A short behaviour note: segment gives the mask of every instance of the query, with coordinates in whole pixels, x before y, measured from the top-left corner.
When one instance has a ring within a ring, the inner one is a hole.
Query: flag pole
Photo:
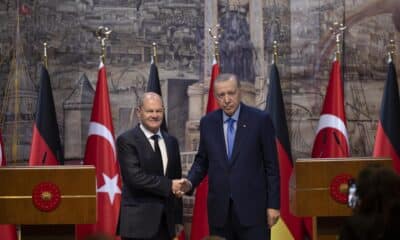
[[[272,61],[272,65],[274,65],[274,63],[276,67],[278,66],[276,66],[278,62],[278,43],[275,39],[273,42],[273,46]],[[268,91],[268,94],[265,99],[265,103],[267,107],[268,95],[270,94]],[[269,79],[266,83],[266,84],[270,84],[271,79]],[[271,66],[271,67],[272,68],[274,66]]]
[[[392,62],[395,54],[396,47],[395,43],[393,39],[392,39],[388,41],[390,42],[389,43],[387,47],[388,61],[388,63]]]
[[[43,63],[46,69],[48,69],[48,63],[47,48],[47,42],[44,42],[43,45]]]
[[[347,27],[343,25],[343,23],[334,22],[332,27],[329,28],[335,36],[336,41],[336,45],[335,60],[340,61],[341,49],[341,36],[342,36],[344,31]]]
[[[336,50],[334,58],[335,61],[338,61],[339,64],[341,64],[341,55],[342,37],[343,34],[345,29],[348,28],[342,23],[334,22],[332,27],[329,28],[332,32],[335,37],[336,41]],[[344,76],[342,71],[341,75],[342,81],[342,86],[344,90]]]
[[[193,208],[192,227],[190,235],[190,239],[195,240],[203,239],[210,234],[208,220],[207,202],[208,190],[208,176],[206,176],[199,185],[196,190],[195,196],[195,200]],[[218,24],[208,29],[208,31],[214,46],[214,50],[210,74],[210,78],[208,92],[206,107],[205,112],[206,114],[215,110],[219,109],[217,102],[213,93],[213,85],[215,80],[220,73],[219,60],[220,62],[219,53],[219,41],[221,34],[222,30]],[[197,148],[200,146],[196,145],[195,148]]]
[[[116,158],[115,141],[111,107],[107,81],[107,76],[105,67],[106,49],[106,41],[109,37],[112,31],[109,27],[99,26],[95,32],[96,37],[99,41],[101,46],[100,65],[98,68],[98,73],[95,93],[90,120],[83,165],[94,165],[96,168],[96,176],[97,182],[96,186],[97,192],[97,219],[96,223],[90,224],[77,224],[75,227],[75,240],[82,240],[92,235],[96,235],[100,234],[108,236],[115,236],[111,239],[116,239],[116,229],[118,221],[118,212],[120,207],[121,183],[119,164]],[[93,138],[91,137],[97,135],[107,133],[107,137],[100,141],[99,138]],[[107,186],[107,178],[113,180],[113,186]],[[104,183],[100,183],[99,179],[104,179]]]
[[[156,66],[158,62],[157,59],[158,61],[157,56],[157,45],[154,41],[152,44],[153,53],[152,54],[152,61],[153,61]]]
[[[218,23],[216,25],[212,27],[208,30],[213,42],[214,50],[214,56],[218,64],[220,63],[219,46],[219,40],[223,31],[223,30]]]
[[[273,43],[273,55],[272,62],[273,64],[277,64],[278,60],[278,44],[276,40],[274,40]]]
[[[106,55],[105,44],[106,46],[105,42],[109,37],[112,31],[111,29],[107,27],[99,26],[96,32],[96,36],[99,41],[100,41],[101,47],[101,60],[104,65],[105,63],[105,59]]]

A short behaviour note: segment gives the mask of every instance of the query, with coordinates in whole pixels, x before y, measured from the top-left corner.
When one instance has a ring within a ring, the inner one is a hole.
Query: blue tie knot
[[[228,125],[228,129],[230,130],[234,130],[234,124],[236,120],[232,118],[228,118],[226,121]]]

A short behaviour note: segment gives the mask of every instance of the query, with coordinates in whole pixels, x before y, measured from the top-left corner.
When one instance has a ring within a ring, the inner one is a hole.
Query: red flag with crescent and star
[[[84,160],[84,164],[89,165],[93,165],[96,167],[97,187],[97,220],[96,224],[85,224],[76,226],[76,240],[82,240],[91,235],[98,234],[103,234],[117,239],[116,235],[115,237],[119,214],[121,197],[121,180],[119,166],[116,156],[115,140],[108,89],[106,75],[106,69],[101,61],[99,68],[97,86],[93,106]]]
[[[332,68],[330,73],[330,77],[322,110],[320,116],[320,118],[313,146],[312,153],[312,158],[330,158],[349,157],[349,140],[347,130],[346,118],[344,100],[344,93],[341,70],[340,62],[336,59],[332,64]],[[309,237],[312,236],[312,223],[311,218],[305,218],[304,220]]]
[[[206,176],[197,188],[195,196],[195,201],[193,209],[192,226],[190,240],[201,240],[205,237],[209,235],[208,219],[207,208],[208,184],[208,176]],[[214,81],[217,77],[219,75],[220,71],[219,65],[214,56],[211,75],[209,91],[208,96],[207,109],[206,113],[208,113],[218,109],[219,108],[217,104],[216,100],[214,96]]]

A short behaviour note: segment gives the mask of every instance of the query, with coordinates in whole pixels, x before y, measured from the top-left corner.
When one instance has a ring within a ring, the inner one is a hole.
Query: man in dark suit
[[[207,174],[209,179],[208,206],[208,218],[210,230],[210,234],[220,236],[229,240],[236,239],[262,240],[269,239],[271,227],[276,223],[279,217],[280,189],[280,179],[275,140],[274,130],[271,119],[267,113],[241,103],[240,82],[234,74],[220,74],[214,84],[214,94],[220,109],[210,113],[203,117],[200,122],[200,142],[199,149],[188,175],[188,179],[181,190],[185,192],[197,186]]]
[[[160,128],[163,118],[164,109],[161,97],[157,93],[150,92],[144,94],[137,109],[137,114],[140,120],[140,124],[134,128],[120,135],[117,140],[117,148],[123,183],[122,198],[119,221],[118,232],[123,240],[144,239],[170,240],[176,235],[175,230],[178,224],[182,224],[182,201],[173,195],[180,190],[182,180],[176,180],[181,178],[181,166],[179,146],[176,138],[161,130]]]

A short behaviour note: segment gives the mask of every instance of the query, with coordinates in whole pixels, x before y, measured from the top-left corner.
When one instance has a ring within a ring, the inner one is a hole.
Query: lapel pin
[[[246,124],[243,124],[242,127],[246,128],[247,127]]]

